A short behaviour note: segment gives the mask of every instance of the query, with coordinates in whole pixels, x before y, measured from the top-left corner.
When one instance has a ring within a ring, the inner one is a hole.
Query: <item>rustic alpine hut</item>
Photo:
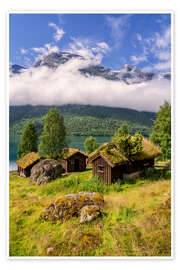
[[[59,155],[59,160],[58,160],[63,168],[64,168],[65,172],[76,172],[85,171],[86,169],[86,161],[88,157],[86,154],[79,149],[71,148],[66,148],[62,149]]]
[[[96,175],[101,179],[101,181],[109,185],[113,183],[119,179],[128,178],[129,174],[134,174],[146,168],[152,168],[154,165],[154,160],[157,156],[161,154],[161,152],[159,148],[149,141],[147,139],[143,138],[142,144],[143,148],[141,153],[137,156],[133,158],[128,158],[118,151],[114,143],[105,143],[102,145],[95,151],[89,155],[88,163],[92,163],[92,170],[93,176]]]
[[[18,172],[19,176],[24,177],[29,177],[31,173],[31,169],[38,161],[39,163],[40,157],[39,153],[31,152],[27,154],[20,159],[16,161],[16,163],[18,166]]]

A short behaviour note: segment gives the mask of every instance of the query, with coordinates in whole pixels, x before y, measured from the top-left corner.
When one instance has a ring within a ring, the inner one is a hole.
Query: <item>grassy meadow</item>
[[[171,213],[170,204],[166,203],[171,191],[170,176],[170,170],[156,169],[150,174],[144,173],[140,179],[132,180],[128,183],[121,181],[109,186],[105,185],[96,178],[91,176],[92,172],[89,167],[85,172],[79,173],[73,173],[69,175],[60,177],[54,181],[43,186],[33,185],[29,183],[29,178],[22,178],[18,177],[16,172],[10,172],[9,207],[9,255],[13,256],[123,256],[171,256]],[[63,223],[59,221],[55,223],[51,222],[46,222],[40,219],[41,210],[59,196],[66,194],[81,192],[80,191],[100,192],[104,194],[105,206],[102,215],[94,221],[87,223],[79,224],[79,218],[74,217],[70,220]],[[51,253],[47,255],[47,250],[52,247],[53,249]]]

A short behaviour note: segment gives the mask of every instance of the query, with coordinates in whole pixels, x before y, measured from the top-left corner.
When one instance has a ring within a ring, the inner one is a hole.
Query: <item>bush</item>
[[[168,169],[157,169],[153,168],[155,169],[147,170],[147,169],[142,172],[141,177],[143,179],[147,179],[152,181],[156,181],[162,179],[170,179],[171,177],[171,171]]]
[[[107,190],[108,186],[103,183],[98,179],[99,178],[95,176],[93,177],[87,181],[82,182],[79,187],[79,191],[96,192],[105,193]]]

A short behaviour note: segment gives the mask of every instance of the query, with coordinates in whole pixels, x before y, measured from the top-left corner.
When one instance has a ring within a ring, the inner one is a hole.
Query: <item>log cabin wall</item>
[[[116,182],[118,179],[122,179],[123,177],[123,172],[124,174],[127,170],[126,165],[124,164],[117,166],[113,168],[112,167],[111,178],[112,183]]]
[[[20,167],[18,167],[18,174],[22,177],[27,178],[25,177],[30,177],[31,171],[31,169],[33,166],[34,165],[30,166],[24,169]]]
[[[101,157],[97,157],[97,159],[96,159],[92,162],[93,172],[93,176],[96,175],[100,178],[103,183],[110,185],[111,183],[111,166]]]
[[[143,170],[144,169],[154,167],[154,159],[146,159],[141,161],[139,160],[127,163],[117,166],[113,168],[112,169],[112,173],[111,177],[112,183],[119,179],[123,179],[123,175],[124,173],[128,174]]]
[[[30,177],[31,173],[31,170],[33,166],[39,162],[39,160],[36,161],[27,167],[25,168],[24,169],[19,166],[18,167],[18,172],[19,176],[26,178],[26,177]]]
[[[142,170],[148,168],[154,167],[154,159],[145,159],[143,160],[137,160],[127,164],[127,167],[125,169],[125,173],[131,173]]]
[[[67,160],[67,172],[83,171],[87,170],[86,169],[86,157],[78,153],[75,154]]]

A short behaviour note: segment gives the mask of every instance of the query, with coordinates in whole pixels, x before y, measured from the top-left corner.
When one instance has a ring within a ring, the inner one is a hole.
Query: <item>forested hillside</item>
[[[151,132],[151,128],[153,123],[155,119],[155,113],[151,112],[141,112],[134,110],[122,108],[116,108],[100,106],[80,105],[65,105],[61,106],[58,106],[58,109],[63,116],[67,132],[68,135],[85,136],[93,135],[96,136],[112,136],[122,123],[126,122],[128,124],[131,134],[139,130],[144,136],[148,137]],[[28,105],[26,106],[10,106],[9,116],[10,126],[10,132],[14,134],[21,134],[26,122],[31,119],[33,119],[37,128],[39,134],[41,133],[45,114],[46,114],[51,106],[32,106]]]

